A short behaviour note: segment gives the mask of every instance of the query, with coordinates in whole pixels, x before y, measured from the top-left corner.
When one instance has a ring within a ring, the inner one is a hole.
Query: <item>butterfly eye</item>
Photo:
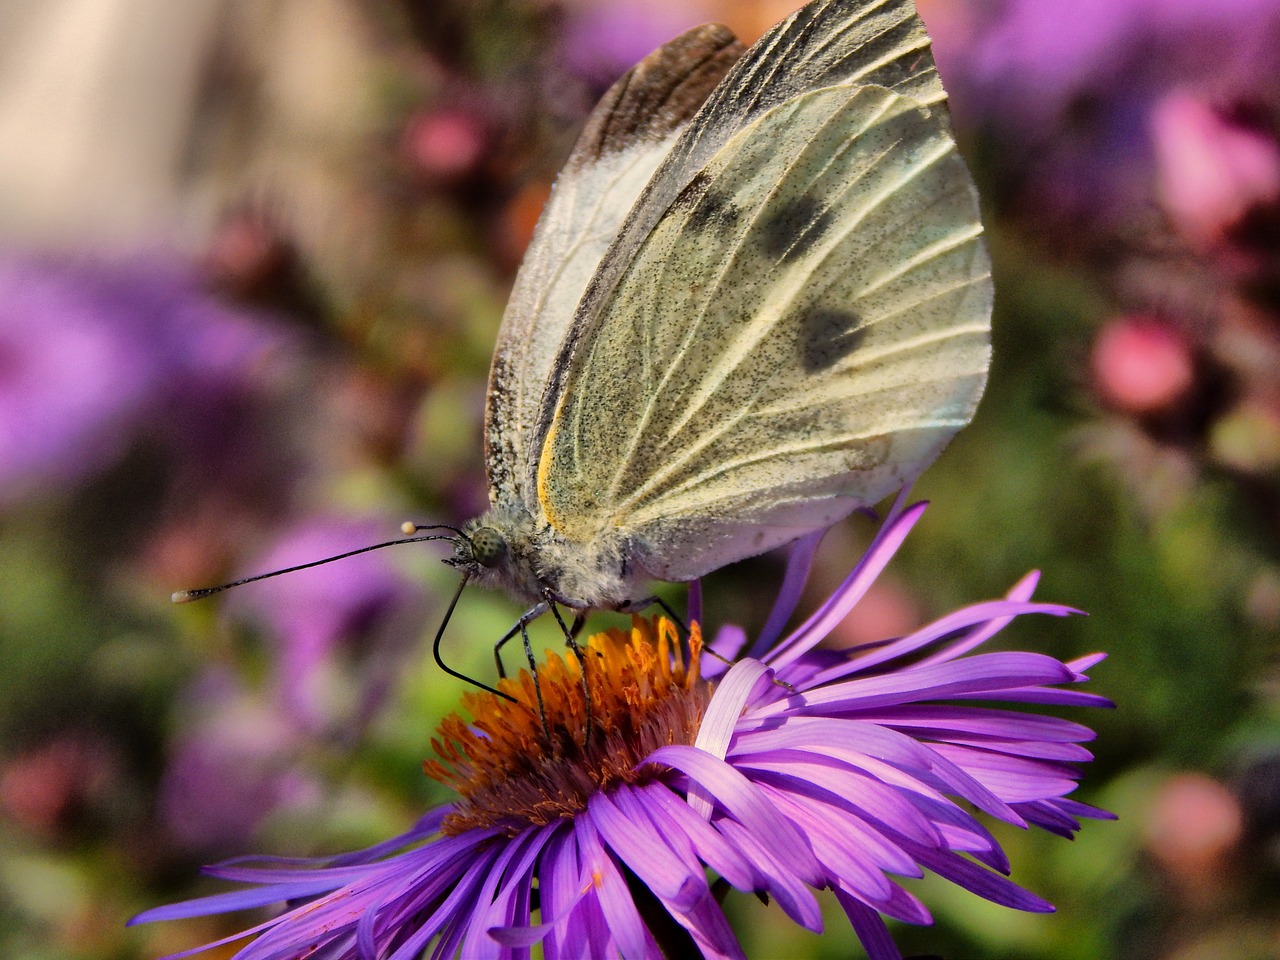
[[[490,527],[479,527],[470,534],[469,538],[472,559],[483,567],[490,568],[495,566],[501,562],[508,552],[508,545],[501,533]]]

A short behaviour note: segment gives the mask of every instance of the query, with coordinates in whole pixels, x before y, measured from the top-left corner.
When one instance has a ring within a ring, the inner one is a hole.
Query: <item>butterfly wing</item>
[[[990,272],[972,183],[952,139],[923,30],[909,2],[854,3],[832,0],[807,7],[748,52],[672,151],[601,265],[556,366],[557,388],[548,401],[536,482],[542,512],[564,538],[587,544],[609,531],[629,538],[631,560],[659,579],[686,579],[789,540],[879,499],[919,474],[974,412],[989,362]],[[896,79],[899,92],[865,81]],[[814,87],[843,74],[852,73],[850,81]],[[653,216],[654,198],[671,196]]]
[[[738,60],[667,154],[622,224],[588,285],[554,358],[533,429],[522,431],[523,455],[504,461],[504,469],[517,462],[523,466],[523,482],[517,479],[530,511],[537,515],[536,479],[545,443],[581,343],[593,341],[607,317],[606,307],[634,254],[681,191],[729,139],[768,110],[807,91],[843,83],[880,85],[928,105],[946,101],[930,50],[930,41],[911,0],[820,0],[805,6],[770,30]]]
[[[486,415],[486,457],[492,503],[510,506],[525,502],[531,510],[537,505],[530,490],[527,498],[521,482],[551,369],[587,284],[637,196],[676,140],[679,133],[744,49],[725,27],[710,25],[690,30],[653,53],[612,86],[593,111],[553,189],[517,277],[502,323],[491,367]]]

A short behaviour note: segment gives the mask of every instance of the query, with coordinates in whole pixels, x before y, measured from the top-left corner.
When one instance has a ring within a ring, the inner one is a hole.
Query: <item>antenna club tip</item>
[[[192,591],[188,590],[180,590],[172,593],[170,597],[171,602],[175,604],[183,604],[191,601],[195,599]]]
[[[418,525],[411,521],[405,521],[400,528],[403,534],[407,536],[410,536],[414,534],[418,531]]]

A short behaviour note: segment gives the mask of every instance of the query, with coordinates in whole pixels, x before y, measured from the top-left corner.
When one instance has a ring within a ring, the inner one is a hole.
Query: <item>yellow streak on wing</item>
[[[557,409],[556,414],[549,425],[540,456],[536,481],[538,501],[549,524],[558,531],[563,532],[562,519],[557,517],[551,506],[549,491],[549,479],[554,441],[559,428],[561,410]]]

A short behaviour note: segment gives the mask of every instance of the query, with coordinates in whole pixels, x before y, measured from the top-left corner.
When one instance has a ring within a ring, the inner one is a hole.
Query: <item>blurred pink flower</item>
[[[1187,239],[1198,246],[1215,247],[1227,242],[1229,230],[1239,225],[1250,208],[1280,202],[1280,139],[1227,120],[1196,95],[1174,91],[1157,105],[1151,118],[1156,157],[1158,194],[1162,206]]]
[[[421,110],[409,119],[403,135],[403,149],[416,169],[430,180],[449,183],[458,181],[475,173],[482,160],[488,147],[489,134],[483,121],[473,111],[451,108]]]
[[[1154,798],[1143,830],[1147,849],[1186,898],[1201,901],[1217,901],[1229,889],[1223,881],[1238,867],[1237,849],[1243,837],[1244,819],[1239,801],[1226,786],[1202,774],[1181,772],[1161,784]]]
[[[1099,393],[1111,405],[1130,414],[1142,415],[1170,408],[1190,392],[1195,376],[1194,358],[1190,345],[1178,328],[1157,318],[1146,316],[1127,316],[1110,321],[1096,337],[1092,354],[1093,374]]]

